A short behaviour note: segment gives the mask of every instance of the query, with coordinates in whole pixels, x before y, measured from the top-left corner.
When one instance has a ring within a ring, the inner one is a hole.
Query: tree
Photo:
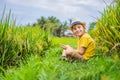
[[[47,21],[45,17],[42,16],[41,18],[37,20],[37,25],[41,26],[40,27],[40,28],[44,28],[44,24],[45,25]]]
[[[57,17],[52,16],[50,17],[47,18],[47,19],[49,26],[49,28],[51,31],[59,27],[60,26],[60,22],[59,19],[55,18]]]
[[[89,26],[88,32],[89,32],[95,28],[96,22],[92,22],[91,24],[90,22],[90,28]]]
[[[50,30],[51,33],[56,36],[60,36],[61,35],[61,31],[64,32],[67,28],[67,22],[63,23],[60,22],[60,20],[53,16],[46,18],[42,16],[41,18],[36,21],[38,22],[33,24],[35,25],[39,25],[40,28],[46,31]]]

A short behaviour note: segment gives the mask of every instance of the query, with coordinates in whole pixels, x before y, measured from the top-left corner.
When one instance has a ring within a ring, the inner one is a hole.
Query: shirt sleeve
[[[83,37],[82,39],[81,37],[79,44],[79,48],[82,47],[88,48],[87,47],[89,43],[89,40],[88,39],[90,38]]]

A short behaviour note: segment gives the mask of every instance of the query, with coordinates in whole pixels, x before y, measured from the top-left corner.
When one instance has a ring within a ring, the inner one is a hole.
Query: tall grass
[[[102,51],[103,54],[101,55],[116,55],[120,56],[120,1],[118,0],[115,2],[117,3],[112,4],[105,9],[104,12],[103,14],[102,12],[102,16],[99,20],[98,18],[98,21],[96,25],[96,29],[93,31],[96,37],[96,42],[98,46],[96,47],[101,51]]]
[[[6,67],[6,69],[9,64],[9,66],[13,65],[13,66],[18,64],[18,62],[22,59],[24,59],[29,55],[33,54],[41,56],[45,55],[45,52],[44,51],[48,49],[51,45],[52,47],[52,36],[50,36],[49,32],[45,32],[42,30],[41,30],[37,27],[25,27],[19,26],[19,27],[15,25],[15,20],[12,21],[11,14],[11,10],[5,18],[4,15],[5,17],[4,13],[5,15],[5,9],[4,9],[2,17],[0,20],[0,64],[2,67]]]

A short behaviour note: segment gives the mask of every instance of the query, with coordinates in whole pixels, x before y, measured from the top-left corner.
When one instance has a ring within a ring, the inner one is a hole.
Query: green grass
[[[77,47],[77,38],[75,36],[74,38],[72,37],[67,38],[69,37],[64,37],[58,38],[60,37],[55,37],[54,39],[53,37],[53,42],[55,42],[55,45],[59,45],[60,46],[62,44],[69,45],[76,49]],[[75,46],[75,44],[76,44],[76,45]]]
[[[119,60],[117,61],[113,61],[115,60],[110,58],[104,57],[96,57],[92,58],[88,61],[76,61],[72,63],[73,62],[60,61],[59,58],[61,54],[62,50],[59,46],[59,45],[57,42],[55,47],[54,45],[54,48],[52,48],[46,51],[46,55],[45,57],[41,57],[33,55],[27,59],[27,63],[25,62],[26,63],[21,62],[19,66],[20,67],[14,67],[7,70],[4,73],[5,76],[2,75],[0,78],[0,80],[102,80],[106,79],[113,80],[119,80],[120,77],[118,75],[120,75],[119,71],[120,67],[118,67],[120,62]],[[57,38],[53,40],[58,40],[63,43],[66,42],[66,44],[69,44],[70,42],[74,43],[75,46],[76,44],[76,42],[74,42],[74,39],[64,38]],[[69,40],[69,42],[66,41]],[[114,75],[116,74],[117,72],[117,75]]]

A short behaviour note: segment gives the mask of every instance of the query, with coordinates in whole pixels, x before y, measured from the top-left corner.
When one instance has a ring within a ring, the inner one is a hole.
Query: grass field
[[[31,55],[27,60],[27,62],[21,62],[19,66],[20,67],[14,67],[9,69],[5,71],[3,71],[4,75],[3,77],[1,74],[0,80],[119,80],[120,76],[120,60],[116,61],[112,59],[107,57],[108,58],[102,57],[96,57],[92,58],[88,61],[84,62],[85,61],[78,61],[72,62],[60,61],[59,58],[61,54],[62,50],[59,46],[59,43],[63,43],[68,44],[74,46],[76,46],[76,39],[66,38],[54,38],[56,44],[57,45],[53,47],[46,51],[46,56],[44,57],[40,57],[36,55]]]

